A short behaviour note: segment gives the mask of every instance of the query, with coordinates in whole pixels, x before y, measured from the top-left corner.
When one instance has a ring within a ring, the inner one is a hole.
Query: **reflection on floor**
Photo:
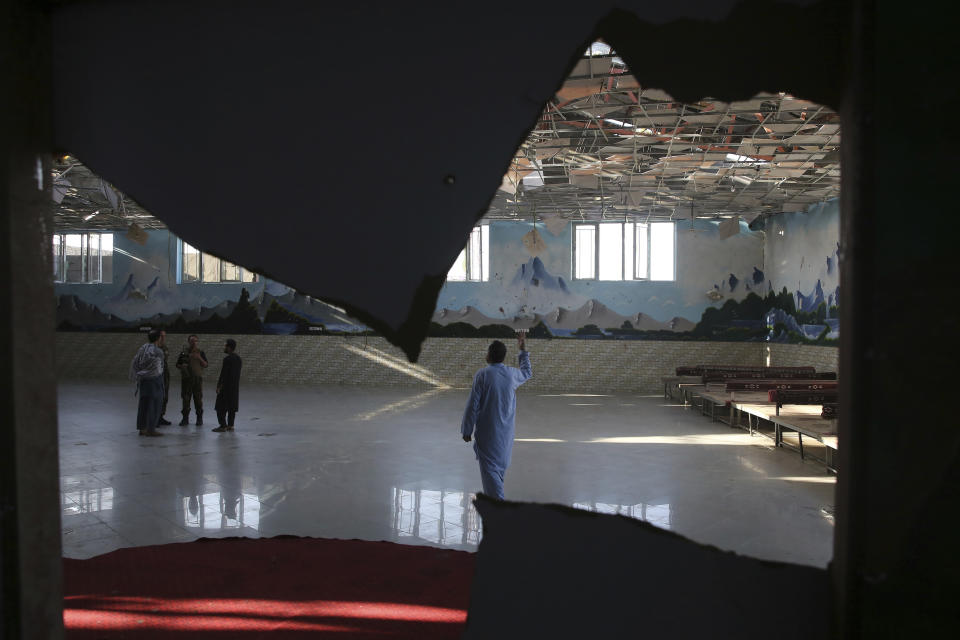
[[[236,433],[211,433],[211,426],[165,427],[165,438],[139,438],[133,426],[136,407],[129,385],[63,384],[60,388],[61,491],[64,556],[84,559],[122,547],[194,540],[201,537],[293,535],[377,540],[475,550],[482,537],[481,521],[471,502],[481,482],[472,451],[459,437],[459,421],[466,395],[464,390],[244,387]],[[506,476],[507,499],[565,504],[578,508],[641,519],[699,541],[757,557],[826,566],[832,552],[834,479],[823,468],[788,451],[771,449],[769,441],[705,420],[698,413],[643,396],[594,395],[587,404],[578,396],[521,394],[513,462]]]

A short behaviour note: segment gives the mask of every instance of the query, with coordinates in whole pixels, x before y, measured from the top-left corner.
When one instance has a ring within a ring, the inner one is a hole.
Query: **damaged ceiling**
[[[760,215],[803,210],[808,206],[840,195],[840,123],[837,111],[783,92],[758,94],[753,99],[728,103],[706,97],[695,103],[680,103],[660,89],[642,86],[623,60],[607,45],[599,41],[589,48],[547,105],[513,159],[484,217],[488,219],[610,219],[659,218],[680,219],[740,216],[749,222]],[[53,166],[56,225],[59,229],[117,229],[136,224],[144,228],[165,228],[165,224],[71,156],[59,156]]]
[[[758,215],[803,210],[811,204],[840,196],[840,120],[836,111],[786,93],[762,93],[749,100],[726,103],[706,97],[695,103],[679,103],[662,90],[641,85],[625,64],[608,46],[595,42],[549,102],[525,142],[521,145],[485,217],[494,218],[558,217],[584,219],[651,217],[679,219],[739,215],[750,221]]]
[[[60,230],[80,229],[84,230],[113,229],[123,229],[135,224],[142,228],[153,229],[165,228],[163,222],[152,215],[131,198],[97,175],[75,158],[68,155],[61,155],[53,158],[52,196],[56,205],[54,211],[56,228]]]

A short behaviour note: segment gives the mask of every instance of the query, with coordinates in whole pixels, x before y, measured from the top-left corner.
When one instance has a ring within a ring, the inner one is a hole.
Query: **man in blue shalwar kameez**
[[[486,358],[488,366],[478,371],[475,376],[461,426],[463,440],[469,443],[474,435],[473,447],[480,467],[483,491],[486,495],[502,500],[504,496],[503,488],[504,474],[510,463],[515,427],[516,389],[533,375],[529,355],[525,348],[525,331],[518,332],[519,369],[503,365],[507,350],[503,342],[495,341],[490,345]]]

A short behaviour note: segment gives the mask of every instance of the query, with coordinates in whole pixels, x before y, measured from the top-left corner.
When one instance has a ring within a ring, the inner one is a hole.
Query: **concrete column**
[[[50,47],[48,22],[40,1],[14,0],[4,3],[0,20],[0,84],[5,90],[0,105],[0,301],[0,545],[0,616],[3,639],[61,638],[63,634],[58,451],[54,346],[54,310],[51,262],[52,211],[49,179],[51,138],[50,115]]]
[[[911,135],[908,144],[892,140],[893,122],[942,123],[957,105],[957,84],[952,81],[958,60],[952,25],[921,7],[859,0],[852,4],[842,117],[843,133],[841,296],[841,407],[834,574],[836,615],[835,638],[952,638],[960,623],[955,594],[960,590],[960,555],[956,552],[960,494],[960,437],[950,383],[958,367],[957,318],[950,309],[957,296],[956,185],[956,131],[944,123],[938,134]],[[914,98],[905,106],[893,97],[902,92]]]

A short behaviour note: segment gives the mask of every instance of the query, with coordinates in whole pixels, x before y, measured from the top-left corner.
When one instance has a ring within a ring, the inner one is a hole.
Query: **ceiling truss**
[[[786,93],[760,94],[748,100],[726,103],[706,97],[694,104],[678,103],[660,89],[643,87],[621,59],[603,43],[594,44],[544,109],[535,126],[516,153],[485,216],[489,219],[530,219],[555,217],[583,220],[684,219],[740,216],[749,222],[757,217],[804,210],[809,206],[840,195],[840,121],[837,112]],[[53,169],[56,228],[61,229],[119,229],[135,224],[147,229],[164,228],[165,224],[69,155],[56,158]]]

